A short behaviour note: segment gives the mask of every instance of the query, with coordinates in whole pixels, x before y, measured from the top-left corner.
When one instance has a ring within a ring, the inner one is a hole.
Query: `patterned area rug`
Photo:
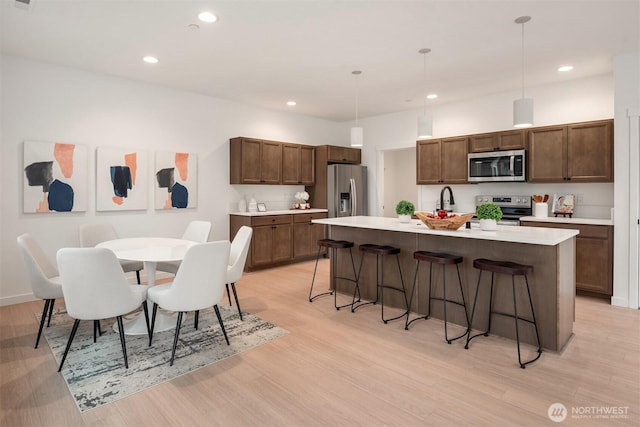
[[[118,332],[112,330],[115,318],[101,321],[103,335],[93,344],[93,321],[82,321],[63,367],[62,373],[81,413],[128,396],[202,367],[250,349],[287,334],[287,331],[248,313],[243,313],[244,320],[240,321],[236,307],[219,307],[230,342],[227,346],[213,308],[200,311],[199,330],[193,328],[193,313],[183,319],[174,365],[169,366],[174,330],[154,333],[152,346],[148,347],[148,336],[126,336],[126,340],[129,369],[125,368]],[[44,327],[44,334],[58,364],[61,359],[74,321],[66,313],[55,313],[48,328]]]

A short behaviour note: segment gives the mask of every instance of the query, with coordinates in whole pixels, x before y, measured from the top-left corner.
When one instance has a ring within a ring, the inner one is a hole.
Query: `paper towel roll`
[[[535,203],[535,207],[534,216],[539,218],[543,218],[548,217],[548,205],[545,203]]]

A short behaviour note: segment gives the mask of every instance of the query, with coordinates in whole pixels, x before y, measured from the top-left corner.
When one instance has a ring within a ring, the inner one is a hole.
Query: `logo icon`
[[[563,422],[566,418],[568,414],[567,408],[561,403],[554,403],[549,406],[547,413],[550,420],[557,423]]]

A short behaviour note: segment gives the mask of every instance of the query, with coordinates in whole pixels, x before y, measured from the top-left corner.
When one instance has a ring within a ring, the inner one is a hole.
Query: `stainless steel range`
[[[532,203],[531,196],[505,195],[480,195],[476,197],[476,207],[484,203],[492,202],[499,206],[503,213],[503,219],[497,223],[500,225],[506,225],[517,226],[521,217],[532,215]],[[475,217],[473,221],[478,221]]]

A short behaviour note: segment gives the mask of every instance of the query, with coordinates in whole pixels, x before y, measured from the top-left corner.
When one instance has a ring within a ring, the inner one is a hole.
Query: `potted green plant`
[[[490,231],[496,230],[497,226],[497,222],[501,220],[502,216],[502,212],[499,206],[493,203],[485,203],[477,207],[476,214],[479,220],[481,230]]]
[[[415,211],[415,207],[413,203],[405,200],[400,200],[397,204],[395,209],[400,221],[406,223],[410,222],[411,218]]]

